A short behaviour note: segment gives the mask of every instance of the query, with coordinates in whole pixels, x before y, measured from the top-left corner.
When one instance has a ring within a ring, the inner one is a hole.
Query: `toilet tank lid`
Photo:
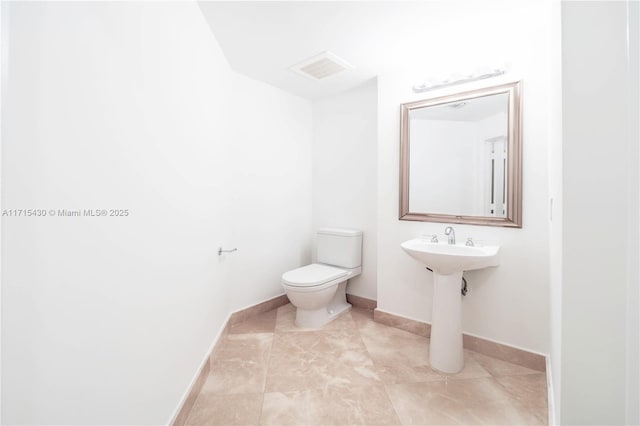
[[[319,234],[331,235],[342,236],[353,237],[362,235],[362,231],[358,230],[349,229],[331,228],[321,228],[316,232]]]

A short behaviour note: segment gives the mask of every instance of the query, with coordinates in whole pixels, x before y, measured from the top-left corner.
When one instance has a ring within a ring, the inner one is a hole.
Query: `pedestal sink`
[[[429,360],[432,368],[445,373],[456,373],[462,370],[464,363],[461,318],[461,283],[463,271],[481,269],[498,265],[499,246],[469,246],[458,244],[439,243],[431,242],[427,239],[416,238],[402,243],[401,247],[405,252],[431,269],[434,275],[434,283],[432,317]]]

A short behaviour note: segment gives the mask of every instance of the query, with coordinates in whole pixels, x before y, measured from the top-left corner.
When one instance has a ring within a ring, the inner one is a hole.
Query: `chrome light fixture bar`
[[[504,74],[506,70],[500,69],[496,69],[489,72],[484,73],[480,74],[473,74],[468,76],[464,76],[460,78],[450,79],[438,82],[433,83],[427,82],[420,84],[414,85],[412,89],[414,93],[421,93],[449,86],[470,82],[486,79]]]

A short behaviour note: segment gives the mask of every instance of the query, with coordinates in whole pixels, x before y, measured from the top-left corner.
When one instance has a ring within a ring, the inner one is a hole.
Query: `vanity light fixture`
[[[420,93],[445,87],[464,83],[486,79],[505,74],[505,69],[495,69],[487,72],[477,73],[460,77],[456,76],[445,80],[433,82],[423,82],[423,83],[414,85],[412,89],[414,93]]]

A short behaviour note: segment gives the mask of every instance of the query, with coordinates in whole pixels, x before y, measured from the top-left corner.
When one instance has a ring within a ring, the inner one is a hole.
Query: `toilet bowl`
[[[346,287],[348,279],[359,274],[361,268],[349,271],[334,267],[320,264],[312,264],[285,273],[282,277],[282,285],[290,301],[296,308],[296,325],[305,328],[318,328],[326,324],[344,312],[350,309],[351,305],[346,301]]]
[[[362,236],[361,231],[327,228],[318,230],[316,241],[318,262],[286,272],[282,276],[282,285],[287,296],[296,309],[296,318],[295,323],[298,327],[309,328],[320,328],[351,308],[346,299],[346,291],[347,281],[361,273],[361,258]]]

